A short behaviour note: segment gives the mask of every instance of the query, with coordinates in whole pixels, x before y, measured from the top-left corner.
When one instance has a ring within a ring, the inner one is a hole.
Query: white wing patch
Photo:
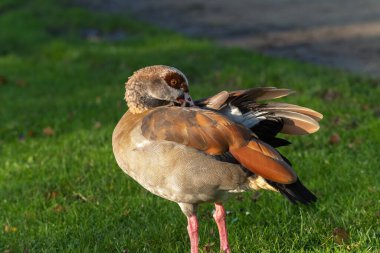
[[[266,112],[258,112],[250,111],[246,113],[243,114],[238,107],[237,107],[230,104],[228,106],[224,107],[221,111],[221,113],[225,115],[232,120],[243,125],[248,128],[252,128],[252,127],[260,122],[260,121],[265,119],[265,116],[264,116]]]
[[[230,109],[230,111],[231,115],[238,116],[242,116],[242,114],[238,107],[231,105],[229,105]]]

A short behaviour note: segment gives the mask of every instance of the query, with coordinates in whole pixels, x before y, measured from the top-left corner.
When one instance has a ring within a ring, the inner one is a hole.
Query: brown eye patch
[[[180,89],[185,82],[186,82],[184,78],[180,74],[173,72],[169,73],[164,77],[164,79],[169,86],[176,89]]]
[[[178,83],[176,79],[171,79],[170,81],[170,85],[173,87],[175,87],[177,83]]]

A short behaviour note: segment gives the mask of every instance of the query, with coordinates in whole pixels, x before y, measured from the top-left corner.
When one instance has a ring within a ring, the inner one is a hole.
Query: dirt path
[[[226,46],[239,46],[261,52],[265,54],[280,56],[349,70],[355,72],[380,76],[380,0],[325,0],[313,1],[291,0],[237,0],[233,1],[219,0],[202,1],[198,0],[184,0],[180,1],[170,0],[142,0],[138,1],[128,0],[81,0],[82,3],[103,10],[129,13],[139,20],[147,21],[166,28],[172,29],[190,36],[211,38]]]

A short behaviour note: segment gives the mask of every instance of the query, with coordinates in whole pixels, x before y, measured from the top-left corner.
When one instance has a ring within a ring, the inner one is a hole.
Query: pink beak
[[[184,101],[185,99],[184,103],[186,106],[186,103],[189,103],[191,108],[193,105],[194,107],[194,103],[189,93],[187,92],[185,92],[184,95]]]

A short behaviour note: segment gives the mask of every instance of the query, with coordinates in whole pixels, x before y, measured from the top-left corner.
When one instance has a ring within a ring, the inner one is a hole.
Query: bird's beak
[[[194,103],[189,93],[187,92],[185,92],[184,95],[185,102],[186,106],[188,103],[190,107],[194,106]]]
[[[181,96],[176,99],[178,104],[182,107],[190,107],[194,106],[194,103],[191,97],[188,92],[184,92]]]

